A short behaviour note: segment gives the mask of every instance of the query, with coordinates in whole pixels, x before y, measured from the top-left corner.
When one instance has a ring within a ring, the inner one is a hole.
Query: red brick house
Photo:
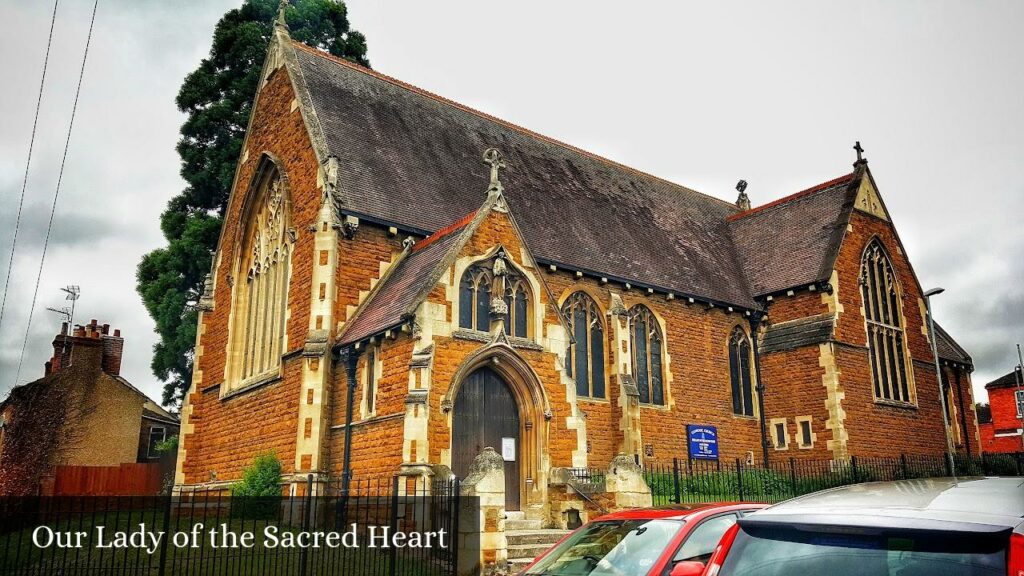
[[[184,405],[177,483],[215,488],[237,478],[256,452],[275,451],[294,478],[424,472],[439,464],[465,475],[469,461],[485,446],[505,449],[509,508],[543,508],[551,467],[605,466],[619,452],[661,461],[687,457],[687,424],[716,427],[720,458],[820,458],[944,452],[946,443],[921,287],[865,160],[858,158],[851,173],[754,209],[744,192],[731,204],[572,147],[297,43],[277,24],[264,68],[217,251],[201,303],[193,382]],[[971,359],[945,332],[939,332],[948,400],[956,407],[952,428],[961,450],[976,450],[979,443],[970,383]]]
[[[1015,370],[985,385],[989,398],[990,417],[986,421],[979,424],[982,450],[986,453],[1015,453],[1024,452],[1024,424],[1022,424],[1022,412],[1024,412],[1024,386],[1021,382],[1021,374],[1019,370]]]
[[[13,389],[0,406],[0,494],[34,494],[41,483],[52,488],[54,482],[60,483],[59,472],[68,468],[115,468],[123,464],[160,463],[161,455],[155,449],[156,443],[179,434],[178,418],[150,399],[120,374],[124,342],[119,330],[110,331],[109,325],[100,325],[94,320],[86,326],[76,326],[71,334],[66,323],[53,341],[54,354],[46,364],[44,377]],[[173,467],[173,459],[164,458],[167,467]],[[159,469],[153,472],[159,478]]]

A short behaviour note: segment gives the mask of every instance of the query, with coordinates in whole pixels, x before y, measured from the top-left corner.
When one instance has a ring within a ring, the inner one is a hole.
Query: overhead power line
[[[86,41],[73,105],[57,182],[50,213],[36,280],[22,349],[19,358],[17,373],[14,382],[16,386],[20,375],[33,317],[49,240],[55,213],[59,198],[61,184],[67,156],[86,64],[99,0],[95,0]]]
[[[9,265],[7,271],[0,310],[0,328],[2,328],[3,319],[10,282],[13,271],[13,264],[17,243],[21,215],[24,202],[38,121],[44,89],[49,56],[52,43],[54,27],[59,0],[55,0],[42,71],[42,73],[31,133],[20,198],[18,206],[13,238],[10,250]]]

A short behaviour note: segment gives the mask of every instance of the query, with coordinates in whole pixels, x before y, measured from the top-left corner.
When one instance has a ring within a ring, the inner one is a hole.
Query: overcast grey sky
[[[936,301],[936,317],[976,359],[975,393],[984,400],[983,384],[1012,369],[1015,343],[1024,340],[1024,232],[1018,224],[1024,207],[1024,34],[1024,2],[599,2],[353,1],[348,2],[352,25],[367,35],[370,61],[377,70],[558,139],[730,201],[738,178],[747,179],[755,206],[849,172],[854,139],[862,141],[878,183],[923,286],[948,288]],[[20,383],[40,377],[60,320],[44,307],[64,305],[59,287],[78,283],[83,289],[75,320],[96,319],[121,329],[126,341],[123,375],[157,399],[162,387],[148,369],[154,328],[135,291],[135,267],[142,254],[163,244],[157,220],[167,200],[182,188],[175,146],[182,117],[173,102],[182,79],[208,51],[214,24],[237,0],[204,2],[101,0],[62,190]],[[0,341],[0,396],[14,380],[88,22],[92,0],[61,0],[18,246]],[[0,45],[7,66],[0,104],[0,271],[6,269],[53,2],[2,0],[6,23]]]

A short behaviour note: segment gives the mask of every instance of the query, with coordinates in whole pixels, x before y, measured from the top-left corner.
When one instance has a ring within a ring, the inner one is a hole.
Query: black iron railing
[[[777,502],[824,489],[865,482],[951,476],[949,461],[944,455],[902,455],[891,457],[853,457],[843,461],[775,458],[768,466],[747,463],[739,459],[719,460],[674,459],[670,462],[644,462],[643,477],[651,489],[654,505],[728,501]],[[1024,476],[1024,453],[974,456],[959,455],[954,459],[957,476]]]
[[[379,479],[353,480],[346,493],[340,483],[315,486],[312,481],[282,488],[282,496],[233,498],[228,491],[194,490],[174,496],[118,497],[56,497],[0,498],[0,575],[67,574],[116,574],[153,576],[222,574],[307,576],[341,574],[450,576],[457,572],[460,495],[458,479],[434,481],[426,485],[398,476]],[[158,541],[149,536],[125,546],[116,543],[116,532],[164,533]],[[413,537],[428,545],[396,547],[392,535],[402,532],[407,545]],[[329,533],[339,535],[335,547],[326,540]],[[318,545],[313,539],[321,533]]]

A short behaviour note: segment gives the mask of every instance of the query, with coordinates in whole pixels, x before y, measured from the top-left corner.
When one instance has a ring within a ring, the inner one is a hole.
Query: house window
[[[601,314],[592,298],[583,292],[576,292],[569,297],[563,305],[562,310],[565,320],[572,330],[573,340],[570,344],[566,354],[566,370],[576,383],[576,392],[579,397],[605,398],[605,371],[604,348],[605,336]]]
[[[788,449],[789,438],[786,419],[771,419],[772,440],[775,450],[784,450]]]
[[[797,443],[799,448],[804,449],[808,449],[813,447],[815,436],[812,430],[812,418],[808,416],[796,418],[797,428]]]
[[[279,373],[284,339],[291,246],[289,203],[280,173],[269,164],[259,184],[254,190],[254,200],[248,213],[239,253],[239,278],[234,285],[234,303],[231,341],[234,348],[228,377],[229,387],[235,387]]]
[[[865,251],[862,262],[860,281],[868,339],[868,346],[875,399],[903,403],[914,403],[914,391],[906,358],[899,289],[891,262],[880,242],[874,239]]]
[[[149,435],[147,451],[147,458],[159,458],[160,454],[157,449],[157,445],[166,439],[166,431],[165,427],[152,427],[149,431]]]
[[[500,255],[486,263],[476,264],[467,268],[460,283],[459,306],[459,324],[460,328],[489,332],[491,319],[491,293],[495,283],[495,269],[500,266],[504,273],[505,290],[502,299],[507,307],[507,315],[505,325],[505,333],[511,336],[527,338],[529,325],[530,293],[525,278],[513,270],[505,263],[505,259]],[[498,260],[503,262],[499,265]]]
[[[629,313],[633,369],[639,393],[639,401],[646,404],[665,405],[663,367],[663,340],[658,322],[647,306],[639,305],[632,308]]]
[[[1024,390],[1017,390],[1015,393],[1016,398],[1017,416],[1020,419],[1024,413]]]
[[[739,326],[733,330],[729,343],[729,355],[733,413],[737,415],[748,416],[755,416],[751,363],[751,348],[749,339],[744,331]]]
[[[375,404],[377,396],[379,346],[370,346],[367,351],[366,364],[364,372],[365,377],[363,413],[364,417],[369,417],[376,413]]]

